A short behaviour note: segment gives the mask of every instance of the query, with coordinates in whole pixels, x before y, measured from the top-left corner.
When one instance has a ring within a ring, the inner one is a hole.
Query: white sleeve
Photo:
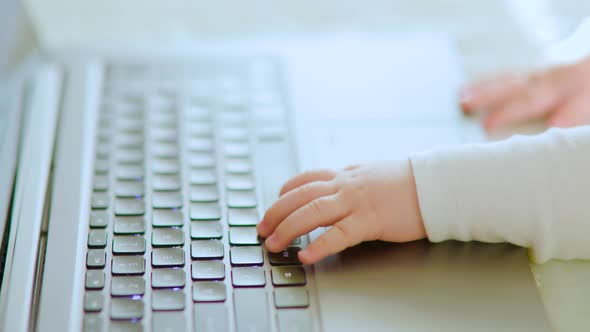
[[[590,258],[590,126],[573,129],[552,129],[541,135],[533,136],[516,136],[501,142],[461,146],[415,154],[411,158],[415,176],[420,207],[428,237],[431,241],[436,242],[452,239],[464,241],[507,242],[532,249],[532,256],[535,261],[542,262],[552,258],[563,259]]]

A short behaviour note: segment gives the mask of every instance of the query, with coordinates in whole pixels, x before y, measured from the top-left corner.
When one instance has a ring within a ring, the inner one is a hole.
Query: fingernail
[[[278,236],[274,232],[271,236],[266,239],[265,243],[268,245],[273,246],[277,244],[279,239],[278,240]]]
[[[308,249],[304,249],[300,251],[299,251],[298,255],[300,260],[303,261],[309,261],[310,257],[310,254]]]
[[[459,100],[462,105],[466,105],[472,102],[472,101],[474,97],[473,91],[471,88],[467,87],[467,88],[462,89],[459,96]]]
[[[256,227],[258,233],[262,235],[263,234],[265,233],[266,228],[266,224],[265,224],[261,222],[262,223],[259,223]]]

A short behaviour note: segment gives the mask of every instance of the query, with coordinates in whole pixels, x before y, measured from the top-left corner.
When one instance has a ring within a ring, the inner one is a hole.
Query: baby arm
[[[590,245],[587,240],[590,229],[590,126],[576,129],[552,130],[544,134],[532,137],[517,136],[503,142],[455,147],[416,154],[409,159],[387,163],[352,167],[341,172],[319,171],[305,173],[294,178],[286,183],[277,202],[269,209],[258,227],[259,234],[267,239],[265,243],[270,251],[281,251],[295,238],[322,226],[333,226],[298,254],[303,263],[314,263],[329,255],[364,241],[375,240],[402,242],[428,237],[433,242],[455,239],[464,241],[505,242],[532,248],[534,259],[541,262],[551,258],[590,258]]]

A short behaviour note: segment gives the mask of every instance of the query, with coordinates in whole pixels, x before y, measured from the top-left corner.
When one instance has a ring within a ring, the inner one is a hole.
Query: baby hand
[[[535,118],[546,117],[548,126],[567,127],[590,124],[590,57],[578,63],[525,74],[508,74],[474,83],[464,88],[461,94],[461,104],[466,113],[484,111],[488,112],[483,126],[489,131],[502,127]]]
[[[257,227],[260,236],[266,238],[265,245],[270,252],[278,252],[284,249],[296,238],[322,226],[332,226],[299,253],[299,260],[305,264],[311,264],[363,241],[376,240],[403,242],[421,239],[426,236],[419,208],[414,177],[411,165],[408,160],[392,162],[350,167],[340,172],[324,170],[307,172],[299,175],[286,182],[281,190],[279,199],[270,207]]]

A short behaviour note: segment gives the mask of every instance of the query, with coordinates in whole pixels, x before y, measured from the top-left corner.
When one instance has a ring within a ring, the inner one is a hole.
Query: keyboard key
[[[222,303],[195,303],[193,307],[194,321],[194,330],[200,332],[229,332],[229,318],[226,306]]]
[[[107,194],[103,193],[98,193],[96,192],[92,194],[91,201],[91,205],[92,209],[107,209],[109,205],[109,198]]]
[[[143,149],[144,137],[141,133],[124,133],[126,134],[121,134],[117,135],[117,147],[121,148],[138,149]]]
[[[190,203],[190,220],[217,220],[221,219],[221,211],[220,207],[218,203]]]
[[[180,178],[176,175],[154,175],[152,182],[153,189],[156,191],[178,191],[181,189],[180,184]]]
[[[194,302],[221,302],[225,301],[226,297],[226,293],[225,284],[222,282],[193,282],[193,290],[192,294]]]
[[[126,164],[124,165],[133,164],[143,164],[144,158],[142,149],[132,148],[120,148],[117,152],[117,161],[121,164]]]
[[[306,285],[306,276],[303,267],[297,266],[276,266],[272,268],[271,273],[273,285],[278,286],[283,286]]]
[[[115,216],[139,216],[145,214],[145,204],[143,198],[115,198]]]
[[[155,174],[172,175],[178,174],[180,170],[180,167],[177,159],[173,158],[155,158],[152,162],[152,170]]]
[[[137,276],[114,276],[111,281],[111,296],[126,296],[143,295],[145,292],[145,281],[143,277]]]
[[[185,299],[183,291],[166,290],[154,290],[152,293],[152,309],[155,311],[165,311],[180,310],[184,310],[185,304]],[[177,317],[183,322],[184,322],[184,317]],[[154,325],[154,330],[158,331],[162,331],[162,329],[157,329]],[[184,327],[183,329],[177,330],[178,331],[184,331]]]
[[[248,140],[249,138],[249,134],[248,129],[241,127],[225,127],[221,129],[221,136],[224,141],[231,142],[243,142]]]
[[[184,234],[182,229],[175,228],[171,228],[165,227],[167,228],[154,228],[152,234],[152,244],[154,247],[159,246],[184,246]]]
[[[125,234],[143,234],[145,231],[145,224],[144,217],[116,217],[114,223],[114,233],[118,235]]]
[[[274,293],[274,299],[276,308],[303,308],[309,306],[309,300],[308,293],[306,289],[302,287],[283,287],[281,288],[275,288]]]
[[[230,227],[229,234],[229,238],[230,244],[235,245],[260,245],[260,241],[255,227]]]
[[[99,312],[102,310],[103,304],[103,300],[102,293],[99,291],[88,291],[85,293],[84,302],[84,310],[87,312]]]
[[[154,192],[152,195],[152,206],[156,209],[169,209],[178,208],[182,207],[182,196],[180,192]]]
[[[143,256],[114,256],[112,259],[112,265],[111,270],[113,275],[143,275],[145,271],[145,260]]]
[[[97,174],[104,175],[108,174],[109,168],[109,163],[108,159],[102,158],[97,158],[95,161],[95,173]]]
[[[188,163],[191,168],[211,168],[215,167],[216,163],[215,159],[213,154],[207,153],[190,153],[188,156]]]
[[[157,158],[174,158],[178,157],[178,148],[176,144],[176,143],[159,142],[152,145],[152,155]]]
[[[125,235],[127,236],[115,236],[113,240],[113,244],[112,246],[114,254],[141,254],[145,253],[146,249],[145,239],[141,236]]]
[[[221,280],[225,279],[225,267],[222,261],[216,261],[197,261],[193,262],[191,267],[192,275],[192,280]]]
[[[230,226],[256,226],[260,221],[259,217],[258,212],[255,208],[247,209],[234,209],[230,208],[228,211],[228,222]]]
[[[176,267],[184,266],[184,252],[182,248],[159,248],[157,249],[153,249],[152,254],[152,266],[157,267]]]
[[[257,199],[255,191],[233,191],[229,190],[227,193],[227,206],[231,208],[255,208],[257,205]]]
[[[190,174],[190,183],[196,185],[212,185],[217,183],[217,177],[215,169],[192,169],[189,174]]]
[[[85,281],[85,285],[86,289],[100,289],[104,288],[105,282],[105,275],[103,271],[101,270],[88,270],[86,273]]]
[[[259,332],[266,331],[271,331],[269,307],[266,293],[264,289],[243,288],[243,289],[234,289],[234,307],[236,323],[236,326],[239,326],[239,331],[255,331]],[[300,330],[303,331],[311,331],[309,330]]]
[[[191,243],[191,257],[194,259],[222,259],[224,255],[224,249],[223,242],[216,240],[193,240]]]
[[[277,253],[269,253],[269,258],[271,265],[302,265],[298,258],[298,253],[301,249],[297,247],[290,247],[285,250]]]
[[[108,331],[111,332],[141,332],[143,331],[143,327],[140,321],[111,321],[109,327]]]
[[[110,218],[109,214],[105,211],[92,211],[90,214],[90,221],[89,223],[91,228],[103,228],[107,227],[110,222]]]
[[[119,164],[116,168],[116,176],[118,180],[138,180],[143,179],[144,175],[144,170],[142,165],[136,165],[132,164],[128,165],[124,164]]]
[[[144,185],[142,181],[128,180],[123,181],[117,181],[115,185],[115,196],[123,198],[132,198],[144,196]]]
[[[161,269],[154,269],[152,272],[152,288],[174,288],[178,287],[181,288],[185,286],[185,273],[182,269],[166,268]]]
[[[94,178],[93,183],[93,187],[94,191],[99,191],[103,192],[108,190],[109,184],[108,176],[102,175],[95,175]]]
[[[232,269],[232,284],[236,287],[262,287],[266,285],[265,275],[264,270],[260,267],[236,267]]]
[[[253,177],[250,175],[228,175],[226,178],[226,188],[229,190],[255,190],[255,183]]]
[[[154,127],[150,134],[150,137],[153,141],[158,142],[166,142],[173,143],[177,141],[177,137],[178,135],[177,130],[176,128],[172,128]]]
[[[251,154],[249,146],[247,143],[227,143],[225,144],[224,145],[224,154],[226,157],[235,158],[248,158]]]
[[[120,298],[113,298],[111,301],[111,319],[116,320],[122,320],[141,319],[143,316],[144,307],[142,299],[134,300],[136,299]]]
[[[96,314],[95,313],[91,314],[88,314],[84,315],[83,326],[83,332],[102,332],[102,324],[103,320],[100,314]]]
[[[219,200],[218,189],[216,185],[192,185],[190,188],[190,198],[191,202],[215,202]]]
[[[107,234],[105,230],[103,229],[90,229],[88,235],[87,243],[89,248],[105,248],[107,243]]]
[[[225,169],[226,173],[231,174],[250,174],[253,170],[252,165],[250,160],[246,158],[226,158],[225,163]]]
[[[191,239],[218,239],[222,238],[223,234],[223,229],[221,224],[217,221],[199,221],[195,222],[191,222]]]
[[[87,253],[87,259],[86,263],[88,268],[104,268],[106,264],[106,254],[104,250],[100,249],[89,249]]]
[[[236,266],[239,265],[262,265],[264,261],[263,257],[262,248],[257,246],[253,246],[251,247],[232,247],[230,251],[231,264]]]
[[[171,209],[169,210],[154,210],[152,217],[152,225],[155,227],[180,227],[184,224],[182,212],[179,210]]]
[[[280,332],[291,332],[310,331],[314,331],[313,327],[312,318],[309,310],[293,309],[283,309],[279,310],[278,309],[277,318]]]
[[[212,152],[214,149],[214,143],[212,139],[204,137],[192,137],[187,141],[188,149],[192,152]]]

